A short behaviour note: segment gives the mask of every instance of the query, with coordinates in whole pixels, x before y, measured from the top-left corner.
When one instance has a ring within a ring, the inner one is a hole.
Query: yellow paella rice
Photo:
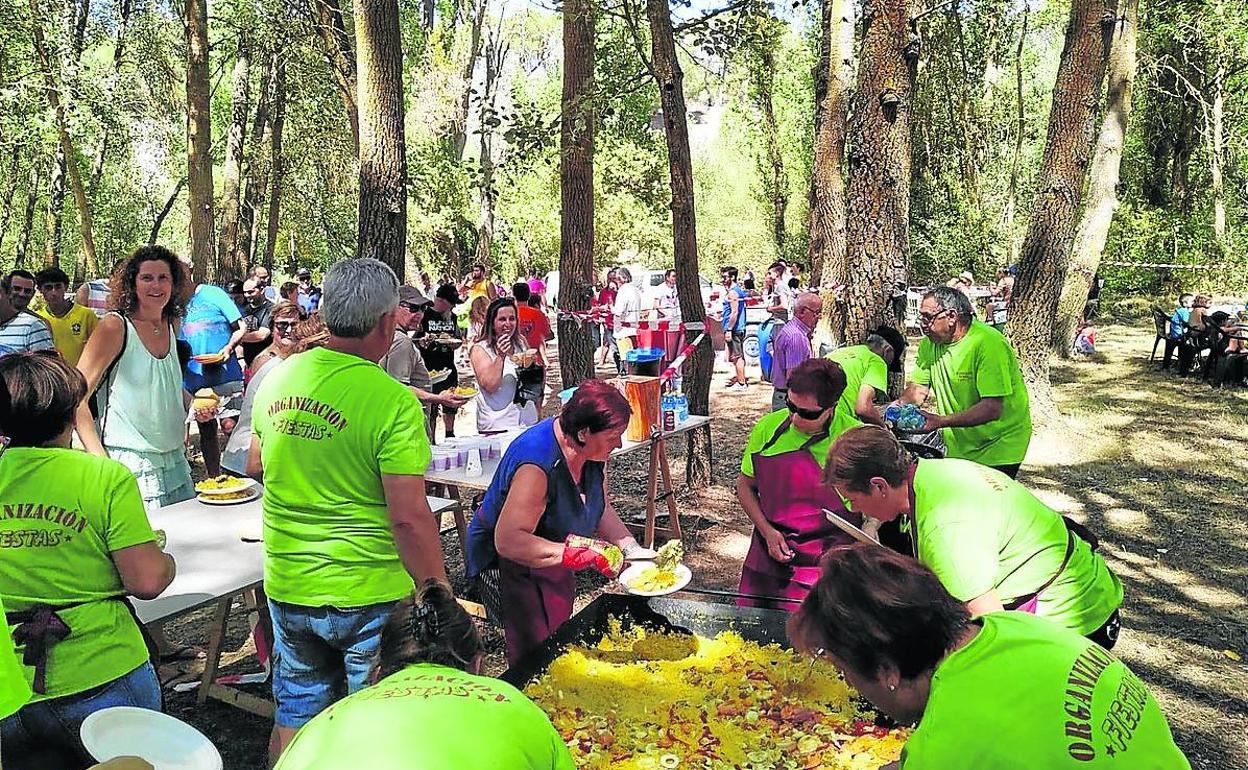
[[[666,644],[676,649],[686,645],[688,654],[674,660],[651,652],[657,635],[637,628],[623,631],[614,620],[608,634],[593,647],[572,647],[524,691],[548,713],[581,768],[622,770],[725,769],[872,770],[897,759],[909,731],[874,727],[875,714],[865,708],[831,665],[810,660],[774,644],[762,646],[728,630],[711,639],[696,636],[696,644]]]
[[[244,490],[251,486],[250,480],[224,475],[218,476],[204,480],[195,485],[195,490],[200,493],[209,494],[219,497],[223,493]]]
[[[672,569],[661,569],[655,565],[641,570],[637,577],[628,582],[629,587],[635,590],[649,592],[665,591],[675,585],[678,581],[678,575]]]

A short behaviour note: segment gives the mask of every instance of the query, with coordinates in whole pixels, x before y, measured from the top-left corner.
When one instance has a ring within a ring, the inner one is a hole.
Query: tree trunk
[[[678,291],[682,317],[686,325],[698,324],[705,316],[699,281],[694,188],[683,85],[683,73],[677,58],[668,0],[647,0],[646,7],[650,27],[652,70],[660,95],[669,163],[674,252]],[[712,349],[709,340],[697,347],[685,362],[684,375],[691,414],[709,415],[709,392],[713,368]],[[709,432],[693,431],[688,434],[686,481],[690,484],[708,484],[711,479],[711,469],[706,457],[709,447]],[[691,343],[703,330],[686,328],[686,342]]]
[[[240,241],[240,199],[247,121],[250,111],[250,44],[245,33],[240,38],[233,72],[231,97],[232,115],[227,137],[225,162],[223,170],[223,194],[219,242],[219,262],[222,279],[241,279],[245,276],[247,257]]]
[[[116,83],[124,58],[124,47],[133,9],[133,0],[121,0],[119,7],[119,21],[113,59],[113,73],[106,86],[107,98],[112,98],[116,88]],[[98,188],[107,158],[111,139],[111,133],[109,124],[105,124],[99,146],[96,151],[91,178],[90,189],[93,195]]]
[[[508,47],[501,39],[501,31],[490,31],[485,47],[483,81],[480,102],[478,147],[481,178],[479,186],[479,216],[476,261],[487,265],[491,264],[492,245],[495,229],[495,210],[497,198],[497,191],[494,186],[493,138],[499,119],[496,104],[498,78],[505,64]]]
[[[867,0],[863,7],[864,32],[858,82],[851,110],[847,227],[846,344],[862,343],[870,329],[883,324],[899,327],[903,322],[891,301],[896,282],[906,282],[909,203],[911,179],[911,124],[917,57],[917,37],[910,48],[908,0]]]
[[[829,69],[832,28],[832,0],[820,0],[819,53],[811,72],[813,89],[813,121],[814,139],[812,143],[812,171],[807,192],[808,218],[808,257],[813,281],[822,275],[822,253],[813,249],[814,239],[813,235],[818,187],[814,171],[819,158],[815,154],[822,123],[829,78]],[[826,323],[826,312],[819,324]]]
[[[1024,136],[1026,128],[1023,65],[1023,55],[1028,28],[1029,16],[1029,6],[1025,3],[1022,12],[1021,28],[1015,58],[1017,120],[1014,135],[1014,145],[1006,201],[1003,214],[1003,228],[1008,240],[1009,263],[1014,265],[1018,256],[1018,243],[1014,236],[1014,222],[1017,210],[1018,185]]]
[[[1132,105],[1133,82],[1136,70],[1136,45],[1138,0],[1123,0],[1122,15],[1115,27],[1106,76],[1107,90],[1105,111],[1089,171],[1087,202],[1075,236],[1070,268],[1062,288],[1051,342],[1054,352],[1066,357],[1070,354],[1078,320],[1083,312],[1092,282],[1100,264],[1114,213],[1119,205],[1117,192],[1120,176],[1120,168]]]
[[[421,0],[421,25],[427,36],[433,29],[435,12],[435,4],[434,0]]]
[[[207,0],[186,0],[186,14],[187,70],[186,76],[188,159],[188,196],[190,212],[190,250],[193,278],[198,283],[210,283],[216,280],[216,256],[214,246],[214,205],[213,166],[211,152],[211,129],[208,26]]]
[[[1209,128],[1211,136],[1210,159],[1211,187],[1214,209],[1214,231],[1216,240],[1221,247],[1226,247],[1226,201],[1224,177],[1225,151],[1224,123],[1226,66],[1221,52],[1219,51],[1212,87],[1213,92]]]
[[[560,283],[558,304],[561,311],[584,312],[590,309],[594,279],[594,161],[596,118],[593,97],[595,89],[594,54],[595,0],[566,0],[563,15],[564,70],[561,108],[560,166],[561,219],[560,228]],[[564,387],[571,387],[594,376],[593,345],[589,326],[561,314],[557,323],[561,379]]]
[[[67,168],[63,149],[58,141],[52,157],[52,166],[49,184],[49,193],[47,203],[45,248],[44,260],[47,265],[60,266],[61,236],[63,225],[63,214],[66,191],[65,177]]]
[[[402,70],[402,50],[397,0],[355,0],[360,119],[360,172],[357,256],[376,258],[389,265],[402,281],[405,273],[406,201],[406,170]]]
[[[1021,251],[1006,331],[1017,351],[1034,409],[1042,415],[1054,412],[1049,381],[1049,342],[1079,214],[1102,82],[1104,78],[1117,0],[1073,0],[1063,49],[1054,86],[1046,144],[1039,171],[1033,213]]]
[[[38,191],[40,183],[38,168],[39,163],[31,162],[27,186],[26,199],[22,228],[15,249],[15,267],[23,267],[27,265],[27,255],[34,222]]]
[[[334,76],[344,103],[353,138],[353,145],[358,153],[360,136],[358,105],[357,64],[338,0],[311,0],[314,24],[321,39],[326,60]],[[356,19],[360,18],[357,10]]]
[[[774,109],[774,75],[776,66],[774,52],[778,40],[766,34],[765,39],[760,43],[759,60],[751,67],[752,87],[755,105],[761,115],[761,126],[764,142],[765,161],[762,166],[768,202],[771,208],[770,217],[772,235],[778,257],[784,256],[786,235],[785,218],[789,198],[788,181],[781,148],[780,132]]]
[[[454,159],[463,159],[467,136],[467,118],[474,89],[473,84],[473,73],[475,69],[475,63],[482,51],[482,34],[486,18],[488,0],[473,0],[476,4],[470,30],[470,39],[468,57],[461,72],[462,86],[457,112],[453,116],[450,128],[450,141]]]
[[[55,115],[59,144],[58,152],[64,156],[64,167],[68,175],[78,213],[82,244],[82,251],[88,271],[93,275],[98,275],[98,264],[93,237],[93,220],[91,206],[87,198],[68,131],[66,110],[54,77],[51,60],[45,40],[41,23],[41,12],[38,0],[31,0],[30,5],[33,19],[32,30],[35,48],[43,73],[48,103]],[[53,257],[50,264],[58,264],[59,244],[54,243],[50,246]],[[59,208],[57,214],[59,232]]]
[[[1149,160],[1143,174],[1142,191],[1145,200],[1154,207],[1164,207],[1169,204],[1172,185],[1170,166],[1174,154],[1175,132],[1171,115],[1173,98],[1167,95],[1175,93],[1177,85],[1174,73],[1168,66],[1160,69],[1157,75],[1157,83],[1153,97],[1146,101],[1146,110],[1143,116],[1144,140],[1146,152]]]
[[[271,149],[270,164],[272,183],[269,199],[264,259],[263,264],[272,271],[274,263],[275,251],[278,238],[280,210],[284,176],[284,164],[282,154],[286,90],[286,76],[285,61],[279,58],[274,64],[273,119],[270,131]],[[294,239],[293,233],[291,242],[293,247]],[[400,260],[403,253],[400,248]]]
[[[265,145],[265,131],[269,124],[269,105],[273,99],[274,65],[280,53],[275,49],[265,60],[262,70],[257,104],[247,145],[247,172],[239,218],[239,248],[249,265],[256,263],[261,200],[268,183],[268,163],[262,156],[262,149]]]
[[[162,227],[165,220],[172,209],[179,195],[186,184],[188,178],[184,177],[178,181],[163,207],[157,215],[150,230],[148,244],[154,245],[157,241]]]
[[[812,173],[812,203],[810,213],[810,235],[809,258],[822,286],[844,285],[848,280],[846,260],[846,197],[843,171],[847,113],[853,71],[854,27],[852,0],[825,0],[827,9],[824,20],[828,54],[824,76],[826,87],[817,122]],[[840,342],[844,339],[845,321],[844,305],[830,295],[825,297],[825,312],[815,335],[818,343]]]
[[[10,164],[6,178],[3,203],[3,212],[0,216],[0,253],[3,253],[3,244],[12,215],[14,198],[18,184],[18,175],[20,168],[21,149],[19,145],[13,145]]]
[[[1198,140],[1196,126],[1197,115],[1199,108],[1191,94],[1184,94],[1177,109],[1177,126],[1170,129],[1174,136],[1172,147],[1171,201],[1181,213],[1188,214],[1192,212],[1195,196],[1190,181],[1190,162]]]

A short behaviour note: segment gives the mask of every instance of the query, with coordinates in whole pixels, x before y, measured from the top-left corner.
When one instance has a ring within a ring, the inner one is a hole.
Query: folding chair
[[[1169,339],[1169,332],[1170,318],[1160,308],[1153,308],[1151,311],[1155,325],[1156,335],[1149,361],[1154,360],[1156,356],[1158,345]]]

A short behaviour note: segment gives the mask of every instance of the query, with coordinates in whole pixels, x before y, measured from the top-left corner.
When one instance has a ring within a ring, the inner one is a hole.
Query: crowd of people
[[[1215,388],[1248,384],[1248,306],[1227,306],[1215,308],[1210,297],[1202,294],[1182,293],[1175,308],[1167,317],[1161,310],[1154,310],[1158,338],[1154,345],[1154,355],[1158,342],[1164,343],[1162,370],[1169,370],[1177,358],[1176,370],[1179,376],[1199,375]]]
[[[106,312],[68,298],[65,274],[9,275],[0,306],[0,430],[11,446],[0,462],[0,593],[12,634],[0,635],[0,751],[9,769],[83,767],[88,760],[76,731],[87,714],[114,705],[161,707],[154,660],[184,652],[157,628],[141,626],[128,599],[159,596],[177,574],[146,514],[194,495],[184,447],[188,420],[197,423],[205,466],[262,480],[264,575],[273,629],[272,683],[275,711],[270,756],[282,770],[354,766],[571,768],[571,756],[545,715],[516,689],[480,674],[483,649],[476,626],[455,600],[425,482],[440,413],[448,436],[466,399],[451,388],[462,338],[454,308],[467,304],[477,316],[467,351],[479,433],[528,427],[509,445],[469,525],[464,555],[467,577],[504,634],[509,662],[523,660],[572,616],[579,570],[617,576],[624,563],[656,557],[633,537],[612,504],[607,460],[621,445],[632,407],[614,383],[586,379],[557,414],[540,419],[551,330],[536,275],[503,291],[478,265],[459,283],[404,285],[381,261],[351,258],[274,293],[262,267],[236,288],[194,283],[188,266],[161,246],[144,246],[117,266],[108,283]],[[800,270],[777,264],[764,277],[768,313],[785,319],[775,338],[772,408],[751,430],[736,479],[736,496],[754,529],[740,579],[740,603],[787,610],[794,644],[833,663],[879,709],[918,726],[902,757],[902,767],[1080,767],[1187,768],[1153,696],[1107,649],[1117,642],[1124,592],[1089,531],[1052,510],[1016,479],[1032,435],[1028,397],[1013,350],[958,288],[935,287],[921,299],[918,353],[906,372],[906,337],[887,326],[827,356],[814,355],[810,339],[823,309],[818,293],[800,291]],[[627,355],[641,299],[626,267],[608,274],[614,348]],[[918,433],[941,435],[945,458],[917,458],[889,406],[918,412]],[[750,293],[734,267],[723,269],[723,328],[730,341]],[[46,284],[46,310],[64,329],[25,310]],[[828,513],[887,544],[857,543]],[[652,309],[661,315],[680,306],[662,293]],[[733,387],[746,387],[739,356],[733,359]],[[461,741],[465,723],[479,739]]]

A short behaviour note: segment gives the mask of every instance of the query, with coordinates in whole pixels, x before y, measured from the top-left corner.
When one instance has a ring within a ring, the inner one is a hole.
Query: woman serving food
[[[479,579],[487,609],[503,622],[509,662],[513,663],[539,645],[570,617],[576,588],[575,571],[591,567],[611,578],[618,575],[625,559],[653,558],[656,552],[639,547],[608,500],[605,465],[612,451],[620,446],[632,410],[619,390],[599,379],[582,382],[558,418],[548,418],[520,435],[508,448],[468,529],[467,568],[469,579]]]
[[[1107,649],[1115,644],[1120,626],[1118,609],[1123,597],[1122,585],[1087,539],[1091,534],[1046,506],[1022,485],[1002,473],[970,461],[958,459],[915,460],[886,428],[865,425],[846,432],[832,445],[825,468],[825,481],[847,499],[853,510],[883,522],[906,518],[915,556],[934,571],[949,592],[965,604],[974,617],[1011,608],[1035,614],[1088,637]]]

